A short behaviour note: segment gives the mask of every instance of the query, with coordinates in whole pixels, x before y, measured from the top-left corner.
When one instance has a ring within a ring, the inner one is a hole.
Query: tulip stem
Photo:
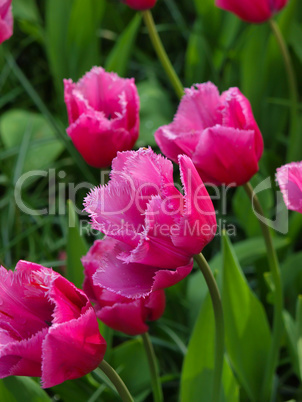
[[[287,154],[287,160],[291,161],[299,159],[301,155],[300,153],[300,147],[297,145],[299,140],[298,131],[298,98],[297,83],[296,78],[291,59],[286,43],[279,27],[276,21],[272,19],[269,20],[269,25],[275,37],[281,52],[284,62],[288,80],[289,90],[291,105],[291,120],[290,137]]]
[[[274,286],[273,292],[274,294],[274,313],[273,318],[272,341],[268,360],[266,364],[265,377],[264,375],[262,386],[262,392],[259,399],[264,401],[269,400],[269,394],[271,390],[275,369],[277,364],[280,345],[283,332],[283,321],[282,317],[283,303],[283,294],[280,270],[277,255],[273,245],[272,239],[269,227],[266,224],[261,217],[264,217],[264,213],[258,198],[254,192],[253,188],[250,183],[243,184],[243,186],[251,202],[261,227],[266,246],[268,260]]]
[[[163,396],[162,389],[156,362],[156,358],[150,337],[148,333],[148,332],[141,334],[148,361],[151,377],[153,393],[154,402],[163,402]]]
[[[215,279],[211,270],[205,258],[201,252],[200,254],[193,256],[198,265],[203,275],[208,287],[210,294],[212,302],[214,312],[215,324],[215,357],[214,376],[212,396],[211,401],[214,402],[218,402],[220,399],[220,395],[222,379],[223,364],[224,358],[224,324],[222,304],[220,293]]]
[[[123,402],[134,402],[134,400],[131,395],[124,382],[123,381],[114,369],[104,360],[102,360],[102,361],[99,365],[99,367],[109,379],[115,387]]]
[[[147,11],[142,11],[143,18],[146,26],[148,30],[149,35],[155,51],[162,65],[165,70],[168,77],[178,97],[182,98],[184,91],[183,87],[168,57],[160,38],[158,33],[150,10],[145,10]]]

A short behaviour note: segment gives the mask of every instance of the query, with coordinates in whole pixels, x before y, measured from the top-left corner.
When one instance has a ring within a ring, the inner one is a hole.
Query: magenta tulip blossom
[[[12,9],[12,5],[11,7],[12,0],[0,0],[0,44],[12,36],[13,32],[13,22]]]
[[[165,307],[165,295],[164,290],[160,290],[153,292],[148,296],[135,299],[122,296],[99,286],[97,281],[94,281],[94,274],[100,269],[104,260],[107,260],[116,245],[117,240],[108,237],[103,240],[97,240],[91,248],[86,256],[82,258],[82,262],[85,269],[85,279],[83,287],[85,292],[94,305],[97,317],[107,325],[115,330],[123,332],[129,335],[137,335],[147,332],[149,328],[145,321],[153,321],[159,319],[163,314]]]
[[[160,127],[155,134],[155,139],[161,150],[166,156],[176,162],[180,154],[185,154],[191,157],[194,164],[203,181],[209,184],[219,185],[223,184],[237,186],[244,184],[258,171],[258,163],[263,151],[263,139],[253,115],[250,103],[237,88],[231,88],[220,95],[214,84],[209,82],[197,85],[185,90],[185,94],[181,101],[173,121],[168,125]]]
[[[137,10],[146,10],[152,8],[153,8],[156,3],[157,0],[122,0],[122,2],[126,4],[131,8]]]
[[[52,270],[36,264],[24,261],[19,261],[14,272],[0,266],[0,297],[1,301],[0,312],[0,379],[11,375],[26,376],[40,376],[43,388],[52,387],[66,380],[78,378],[94,370],[102,360],[106,349],[106,344],[99,332],[95,313],[86,295],[67,280]]]
[[[280,188],[286,205],[288,209],[296,211],[302,213],[302,162],[292,162],[281,167],[277,169],[276,178]]]
[[[206,244],[212,240],[216,231],[216,219],[213,204],[190,158],[183,155],[179,157],[181,179],[184,189],[184,196],[175,186],[173,180],[173,167],[170,161],[148,149],[141,148],[137,151],[119,152],[112,164],[111,179],[108,185],[93,189],[85,200],[85,209],[91,217],[93,227],[118,241],[106,260],[102,261],[102,269],[97,272],[94,277],[98,281],[99,285],[128,297],[146,296],[152,291],[170,286],[185,277],[192,268],[192,256],[200,252]]]
[[[112,159],[116,156],[117,152],[132,149],[139,135],[139,96],[133,79],[120,78],[117,74],[105,72],[103,68],[99,67],[94,67],[77,83],[73,83],[72,80],[64,80],[65,100],[69,121],[69,126],[67,132],[79,152],[89,165],[99,168],[111,166]]]
[[[223,9],[231,12],[235,14],[244,21],[252,23],[261,23],[266,21],[272,17],[276,13],[280,11],[287,4],[288,0],[215,0],[215,5]]]

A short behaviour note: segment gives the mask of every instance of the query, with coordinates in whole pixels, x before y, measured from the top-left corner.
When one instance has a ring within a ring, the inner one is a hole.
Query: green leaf
[[[249,287],[248,283],[240,267],[234,250],[227,236],[223,235],[222,241],[223,245],[223,290],[222,295],[225,319],[226,339],[226,345],[230,360],[240,382],[249,397],[253,401],[259,401],[259,396],[271,343],[271,338],[269,326],[263,306]]]
[[[27,20],[32,22],[39,23],[41,20],[37,6],[35,1],[33,0],[14,0],[13,9],[13,14],[15,18],[23,20]]]
[[[89,375],[73,380],[69,380],[56,386],[51,388],[54,393],[59,396],[59,400],[65,401],[80,402],[87,401],[89,397],[95,392],[95,388],[88,380],[90,373]]]
[[[201,19],[197,19],[195,23],[191,34],[189,40],[186,52],[185,73],[185,81],[189,86],[197,82],[203,82],[207,66],[211,60],[211,54],[210,50],[209,45],[203,34],[202,30],[203,26]]]
[[[51,400],[45,391],[41,389],[40,385],[30,377],[17,377],[11,376],[1,380],[4,385],[9,392],[13,397],[14,399],[0,399],[6,402],[14,401],[20,401],[41,402],[50,402]]]
[[[125,342],[113,349],[112,352],[110,364],[119,374],[127,386],[132,395],[138,395],[147,389],[151,388],[150,372],[146,355],[141,338],[137,338]]]
[[[297,253],[289,254],[288,258],[282,263],[281,268],[281,275],[284,293],[284,298],[286,301],[286,306],[288,311],[294,315],[296,310],[296,302],[298,297],[301,292],[302,286],[302,251]]]
[[[255,237],[237,243],[233,246],[240,265],[247,266],[254,264],[261,259],[265,257],[267,253],[265,243],[263,237]],[[190,322],[195,322],[197,316],[199,311],[199,307],[206,294],[206,287],[204,279],[200,271],[199,270],[188,277],[188,286],[187,295],[190,308]],[[223,264],[223,256],[221,252],[218,252],[214,258],[210,260],[209,264],[213,272],[221,272]],[[279,251],[285,248],[290,244],[290,240],[288,238],[274,237],[273,242],[275,250]],[[302,271],[302,252],[300,259],[301,263],[294,264],[290,270],[290,272],[294,275],[297,270],[293,269],[299,264]],[[288,269],[281,270],[285,275]],[[301,276],[301,285],[302,283],[302,274]],[[218,283],[220,278],[218,277]]]
[[[75,207],[70,199],[67,203],[68,207],[68,223],[67,246],[67,278],[72,282],[78,287],[82,286],[84,278],[83,266],[81,262],[81,258],[87,253],[88,249],[85,240],[81,235],[79,227],[79,221],[75,211]]]
[[[41,115],[36,113],[15,109],[4,113],[0,121],[0,134],[4,145],[7,150],[15,147],[19,148],[21,146],[24,135],[27,130],[31,130],[30,137],[30,145],[24,163],[23,172],[39,169],[42,169],[49,166],[58,156],[63,151],[63,146],[59,140],[56,137],[52,129],[45,118]]]
[[[124,31],[120,36],[115,45],[108,56],[106,61],[105,66],[106,71],[112,71],[116,72],[120,76],[125,76],[127,69],[129,60],[133,47],[141,22],[141,14],[137,13]]]
[[[294,321],[292,317],[287,311],[283,311],[283,315],[286,333],[286,338],[290,357],[295,373],[299,378],[301,382],[302,378],[302,297],[300,294],[297,299],[296,310],[296,317]]]
[[[301,376],[302,372],[300,370],[299,364],[299,360],[297,346],[297,331],[296,324],[294,320],[290,314],[285,310],[283,312],[283,319],[285,328],[286,340],[288,350],[290,359],[295,373],[301,381]]]
[[[46,0],[46,24],[45,28],[46,42],[46,49],[50,67],[58,93],[63,101],[63,78],[72,78],[74,81],[79,79],[85,72],[90,70],[92,66],[100,64],[99,43],[99,39],[97,34],[97,30],[103,15],[106,3],[104,0],[87,0],[84,2],[80,0]]]
[[[212,391],[215,352],[214,348],[215,332],[215,327],[213,309],[211,299],[208,293],[202,306],[190,340],[187,353],[184,360],[181,379],[181,402],[203,401],[207,402]],[[222,377],[223,389],[220,398],[220,402],[234,402],[239,401],[239,387],[230,368],[225,358],[223,369],[223,379]]]
[[[140,136],[136,143],[136,147],[148,146],[148,145],[152,146],[156,145],[154,133],[160,126],[168,124],[173,120],[173,110],[168,93],[161,87],[157,80],[151,79],[140,83],[137,86],[140,99]]]
[[[97,29],[105,10],[106,3],[102,0],[87,0],[84,2],[81,0],[74,0],[70,15],[67,37],[67,49],[69,57],[69,68],[70,77],[78,78],[91,69],[92,66],[100,63],[99,50],[99,40],[97,36]]]
[[[4,380],[0,380],[0,399],[1,401],[10,402],[18,402],[11,392],[8,390],[3,381]]]

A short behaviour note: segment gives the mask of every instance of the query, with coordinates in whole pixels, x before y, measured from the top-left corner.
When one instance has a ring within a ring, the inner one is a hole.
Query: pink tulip
[[[144,333],[149,330],[146,321],[153,321],[159,319],[163,314],[165,307],[165,294],[163,290],[153,292],[145,298],[141,297],[136,299],[125,297],[101,287],[94,279],[94,275],[100,268],[102,261],[106,260],[110,255],[118,241],[108,237],[103,240],[97,240],[91,248],[86,256],[82,258],[82,262],[85,269],[85,279],[83,288],[89,298],[95,305],[96,316],[107,325],[115,330],[123,332],[129,335],[136,335]]]
[[[0,44],[12,36],[13,32],[13,22],[12,9],[12,5],[11,7],[12,0],[0,0]]]
[[[181,101],[173,122],[168,125],[160,127],[155,134],[155,139],[161,150],[166,156],[176,162],[179,155],[184,154],[190,156],[202,180],[210,184],[219,185],[223,184],[237,186],[244,184],[258,171],[258,163],[263,151],[263,139],[253,115],[249,101],[242,94],[238,88],[231,88],[220,95],[215,85],[209,82],[185,89],[185,94]]]
[[[277,169],[276,178],[280,188],[286,205],[288,209],[296,211],[302,213],[302,162],[292,162],[281,167]]]
[[[153,8],[156,3],[157,0],[122,0],[122,2],[126,4],[131,8],[137,10],[146,10],[152,8]]]
[[[207,243],[213,239],[216,231],[216,218],[212,202],[191,160],[186,156],[179,156],[181,179],[184,189],[184,196],[173,184],[173,167],[170,161],[148,149],[118,153],[112,164],[111,179],[108,185],[93,189],[85,200],[85,210],[90,214],[94,228],[119,241],[106,260],[102,261],[103,268],[95,276],[101,286],[129,297],[145,296],[152,291],[170,286],[186,276],[192,268],[192,256],[199,253]]]
[[[77,83],[73,83],[72,80],[64,80],[65,100],[70,125],[67,129],[67,133],[71,138],[75,146],[87,163],[95,167],[100,168],[110,166],[113,158],[116,156],[117,152],[132,149],[139,135],[139,99],[137,90],[133,79],[126,79],[118,77],[115,73],[106,73],[102,67],[94,67]]]
[[[0,379],[11,375],[26,376],[41,376],[41,381],[44,388],[52,387],[66,380],[78,378],[94,370],[102,360],[106,349],[106,344],[99,332],[95,313],[86,295],[67,280],[52,270],[36,264],[24,261],[19,261],[14,272],[0,266],[0,344]]]
[[[245,21],[252,23],[261,23],[266,21],[272,17],[276,13],[282,9],[287,4],[288,0],[215,0],[215,5],[225,10],[232,12]]]

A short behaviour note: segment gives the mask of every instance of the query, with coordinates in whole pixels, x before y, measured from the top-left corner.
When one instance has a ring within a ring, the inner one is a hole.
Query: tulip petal
[[[116,248],[100,262],[100,266],[93,277],[93,282],[111,291],[126,297],[134,298],[145,297],[155,290],[162,289],[165,287],[171,286],[181,280],[191,271],[193,264],[191,260],[187,265],[176,268],[176,270],[167,270],[143,264],[135,263],[125,263],[118,258],[124,246],[118,242]]]
[[[182,247],[190,255],[199,254],[206,244],[212,240],[216,232],[216,214],[212,202],[206,189],[191,159],[187,156],[181,155],[179,158],[179,162],[181,178],[184,187],[185,195],[185,207],[183,215],[179,222],[180,230],[178,236],[172,236],[172,241],[177,248]]]
[[[231,12],[235,14],[245,21],[253,23],[260,23],[265,21],[269,19],[272,15],[272,11],[270,7],[271,0],[215,0],[215,5],[223,9]]]
[[[29,263],[21,260],[17,265],[15,272],[6,270],[4,267],[0,267],[0,299],[2,302],[0,306],[0,321],[4,320],[9,324],[19,333],[21,338],[28,338],[35,332],[39,332],[48,325],[47,323],[52,321],[53,304],[45,296],[45,290],[44,285],[41,281],[40,275],[44,275],[45,268],[37,264]]]
[[[121,0],[131,8],[135,10],[146,10],[151,8],[155,5],[157,0]]]
[[[201,177],[204,182],[208,181],[212,184],[220,185],[224,183],[233,186],[238,186],[248,181],[258,170],[258,160],[255,153],[254,142],[255,132],[251,130],[240,130],[227,127],[215,126],[204,131],[200,139],[198,146],[192,159]]]
[[[203,84],[199,84],[185,89],[185,95],[182,99],[172,124],[177,127],[181,127],[182,132],[189,132],[200,131],[208,127],[221,123],[222,116],[218,107],[220,100],[219,101],[220,96],[217,88],[211,81]]]
[[[86,310],[90,308],[90,304],[88,300],[86,295],[65,278],[59,275],[54,281],[48,293],[49,298],[55,305],[53,316],[52,324],[56,324],[63,323],[66,321],[72,320],[81,316]]]
[[[163,290],[159,290],[151,293],[146,303],[145,304],[145,310],[147,310],[147,315],[146,319],[150,321],[154,321],[160,318],[164,312],[166,303],[165,302],[165,293]]]
[[[41,376],[41,366],[42,344],[43,340],[47,333],[48,328],[45,328],[28,339],[23,339],[16,342],[7,343],[4,347],[2,346],[0,354],[0,379],[11,375],[28,376]]]
[[[84,202],[85,208],[92,220],[92,226],[96,229],[107,235],[126,242],[127,244],[137,246],[139,239],[138,232],[141,232],[144,221],[141,213],[136,206],[136,191],[131,182],[124,181],[120,184],[111,181],[107,186],[96,188],[89,193]]]
[[[194,151],[198,143],[201,131],[197,131],[184,132],[181,130],[179,128],[176,124],[172,123],[173,124],[160,127],[155,133],[155,138],[156,142],[160,148],[164,155],[175,162],[178,160],[178,156],[182,154],[186,154],[192,157]]]
[[[42,375],[41,380],[43,388],[52,387],[64,381],[80,377],[90,372],[96,368],[102,359],[104,355],[106,347],[106,343],[99,333],[94,311],[91,306],[85,313],[78,318],[71,321],[53,325],[46,336],[42,346],[43,350],[42,361]]]
[[[98,311],[97,316],[102,321],[108,326],[115,330],[120,331],[127,334],[132,336],[140,334],[147,332],[149,328],[144,321],[142,315],[142,310],[143,308],[141,299],[137,299],[127,303],[117,303],[110,307],[104,307]]]
[[[286,205],[288,209],[296,211],[302,214],[302,162],[292,162],[277,169],[276,178],[280,188]]]
[[[12,9],[12,5],[11,7],[12,0],[1,0],[0,3],[0,44],[4,41],[11,37],[13,33],[13,22]]]
[[[243,130],[255,130],[255,152],[259,160],[263,152],[263,139],[261,133],[257,124],[254,118],[252,110],[250,103],[247,98],[243,96],[243,95],[238,88],[231,88],[221,94],[221,101],[224,105],[222,112],[223,114],[223,126],[227,127],[231,127]]]
[[[90,110],[80,116],[73,124],[68,127],[67,132],[74,144],[85,160],[90,165],[98,168],[110,166],[112,159],[116,156],[117,152],[132,148],[136,139],[129,135],[129,131],[122,127],[119,127],[115,129],[112,128],[112,122],[105,118],[102,112],[96,112]],[[114,129],[114,136],[112,132]]]

